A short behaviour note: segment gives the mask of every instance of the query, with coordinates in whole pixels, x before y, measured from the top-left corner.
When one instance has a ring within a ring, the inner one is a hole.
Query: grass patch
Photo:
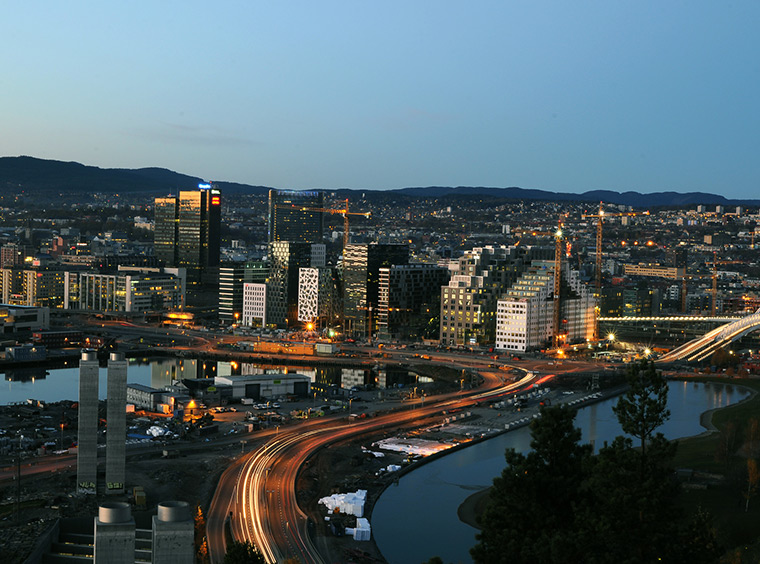
[[[760,381],[743,379],[739,380],[705,378],[694,381],[732,386],[742,386],[753,390],[757,393],[741,403],[716,410],[712,415],[712,423],[719,431],[680,440],[674,461],[675,468],[686,468],[721,476],[722,480],[709,483],[706,489],[684,489],[681,499],[682,506],[687,513],[692,513],[701,507],[712,516],[719,544],[736,557],[729,561],[739,563],[760,561],[760,531],[757,525],[760,520],[760,494],[750,500],[749,510],[745,512],[745,500],[741,494],[746,486],[746,459],[736,454],[744,441],[743,436],[752,419],[760,419]],[[725,432],[731,425],[735,426],[737,437],[728,459],[717,455],[723,443],[721,432]]]
[[[754,396],[738,404],[718,409],[712,413],[712,423],[719,431],[724,430],[729,423],[735,424],[738,429],[744,429],[752,418],[760,418],[760,382],[753,380],[732,380],[712,378],[688,380],[706,383],[746,387],[756,392]],[[700,435],[679,440],[679,444],[674,463],[677,467],[690,468],[711,472],[722,471],[722,464],[715,461],[715,454],[720,442],[719,432],[708,435]]]

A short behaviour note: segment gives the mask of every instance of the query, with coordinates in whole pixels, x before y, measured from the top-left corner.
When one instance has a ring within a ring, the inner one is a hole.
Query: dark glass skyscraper
[[[175,195],[162,198],[156,198],[154,204],[154,255],[167,266],[172,267],[176,266],[177,262],[178,207],[178,199]]]
[[[201,281],[202,276],[218,265],[220,260],[221,214],[221,191],[209,184],[200,184],[197,191],[180,191],[179,195],[155,199],[155,212],[154,251],[157,257],[164,261],[166,266],[187,268],[187,281],[196,283]]]
[[[321,243],[323,238],[323,212],[315,210],[324,208],[324,193],[317,191],[303,191],[270,189],[269,194],[268,242],[286,241],[312,243]]]
[[[348,244],[345,250],[343,266],[345,333],[356,336],[363,337],[376,331],[379,311],[379,292],[380,268],[409,264],[409,246],[405,244]]]
[[[222,264],[219,269],[219,319],[229,322],[238,322],[242,319],[244,283],[266,283],[269,272],[269,265],[263,261],[250,261],[245,263],[230,263]]]

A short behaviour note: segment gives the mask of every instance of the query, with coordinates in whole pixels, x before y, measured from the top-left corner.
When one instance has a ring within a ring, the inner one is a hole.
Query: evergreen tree
[[[647,456],[647,446],[655,430],[669,418],[670,412],[667,408],[667,382],[660,372],[655,370],[653,362],[644,360],[640,363],[632,365],[628,372],[627,379],[629,387],[626,393],[619,400],[613,410],[619,421],[624,432],[639,439],[643,458]]]
[[[675,446],[658,435],[651,440],[648,457],[644,461],[642,451],[634,448],[630,438],[617,437],[612,444],[601,449],[598,455],[590,459],[583,486],[586,504],[576,513],[579,536],[587,550],[587,563],[617,563],[672,562],[674,540],[678,535],[679,517],[676,502],[679,487],[672,477],[671,463]]]
[[[666,407],[667,384],[650,362],[632,367],[629,375],[630,389],[618,402],[614,410],[625,432],[639,439],[641,448],[635,448],[632,439],[620,436],[592,457],[590,446],[580,444],[580,431],[573,426],[575,411],[561,406],[541,408],[540,417],[531,424],[531,451],[526,456],[508,448],[506,453],[507,467],[494,481],[487,507],[480,519],[482,529],[471,552],[475,563],[567,563],[582,562],[590,564],[705,563],[715,561],[719,550],[709,516],[701,511],[690,520],[684,519],[677,502],[679,490],[672,467],[676,446],[655,430],[670,416]]]
[[[561,406],[541,408],[540,417],[531,423],[532,451],[525,455],[508,448],[506,454],[507,466],[500,477],[496,478],[486,510],[481,519],[482,530],[477,536],[478,544],[470,550],[476,563],[523,563],[547,562],[567,563],[584,561],[582,547],[578,545],[575,533],[574,510],[580,503],[581,485],[585,462],[591,453],[591,446],[579,446],[580,432],[573,424],[575,410]]]

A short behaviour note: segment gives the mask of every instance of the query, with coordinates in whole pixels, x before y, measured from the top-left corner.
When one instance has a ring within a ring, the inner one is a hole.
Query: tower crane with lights
[[[606,212],[603,207],[603,202],[600,201],[598,214],[583,214],[581,218],[597,218],[596,245],[596,276],[595,285],[597,297],[601,298],[602,261],[603,222],[605,218],[642,215],[637,212]],[[643,213],[643,215],[649,215],[648,211]]]
[[[560,216],[557,229],[553,231],[525,231],[522,233],[534,236],[553,236],[555,240],[554,269],[553,282],[553,320],[552,345],[556,348],[560,348],[561,334],[561,290],[563,255],[565,252],[564,234],[562,228],[562,216]],[[519,245],[519,239],[516,245]]]
[[[342,215],[344,219],[343,249],[345,253],[345,247],[349,244],[349,216],[362,216],[368,218],[371,216],[371,212],[355,212],[349,211],[349,201],[347,198],[343,208],[323,208],[306,206],[286,205],[281,205],[281,207],[294,209],[302,211],[317,212]]]
[[[713,251],[712,273],[703,275],[697,274],[687,274],[685,270],[682,278],[681,301],[681,311],[686,313],[687,280],[702,279],[710,278],[712,280],[711,295],[711,315],[714,316],[717,314],[717,265],[721,262],[717,260],[717,253]]]

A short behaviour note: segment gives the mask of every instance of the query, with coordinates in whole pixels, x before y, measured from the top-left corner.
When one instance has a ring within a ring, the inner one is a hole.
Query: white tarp
[[[369,541],[371,537],[371,529],[369,521],[365,518],[357,518],[357,526],[354,528],[346,528],[346,534],[352,535],[354,540],[359,541]]]
[[[336,508],[342,513],[359,517],[363,517],[364,503],[365,505],[367,490],[357,490],[356,492],[343,494],[334,494],[328,497],[321,498],[318,503],[326,506],[329,512],[334,512]]]
[[[435,453],[452,447],[454,445],[436,441],[414,438],[408,438],[390,437],[392,438],[383,439],[371,445],[381,449],[424,456],[428,456]]]
[[[158,437],[166,435],[171,434],[171,431],[159,426],[152,426],[146,430],[146,434],[154,437]]]

